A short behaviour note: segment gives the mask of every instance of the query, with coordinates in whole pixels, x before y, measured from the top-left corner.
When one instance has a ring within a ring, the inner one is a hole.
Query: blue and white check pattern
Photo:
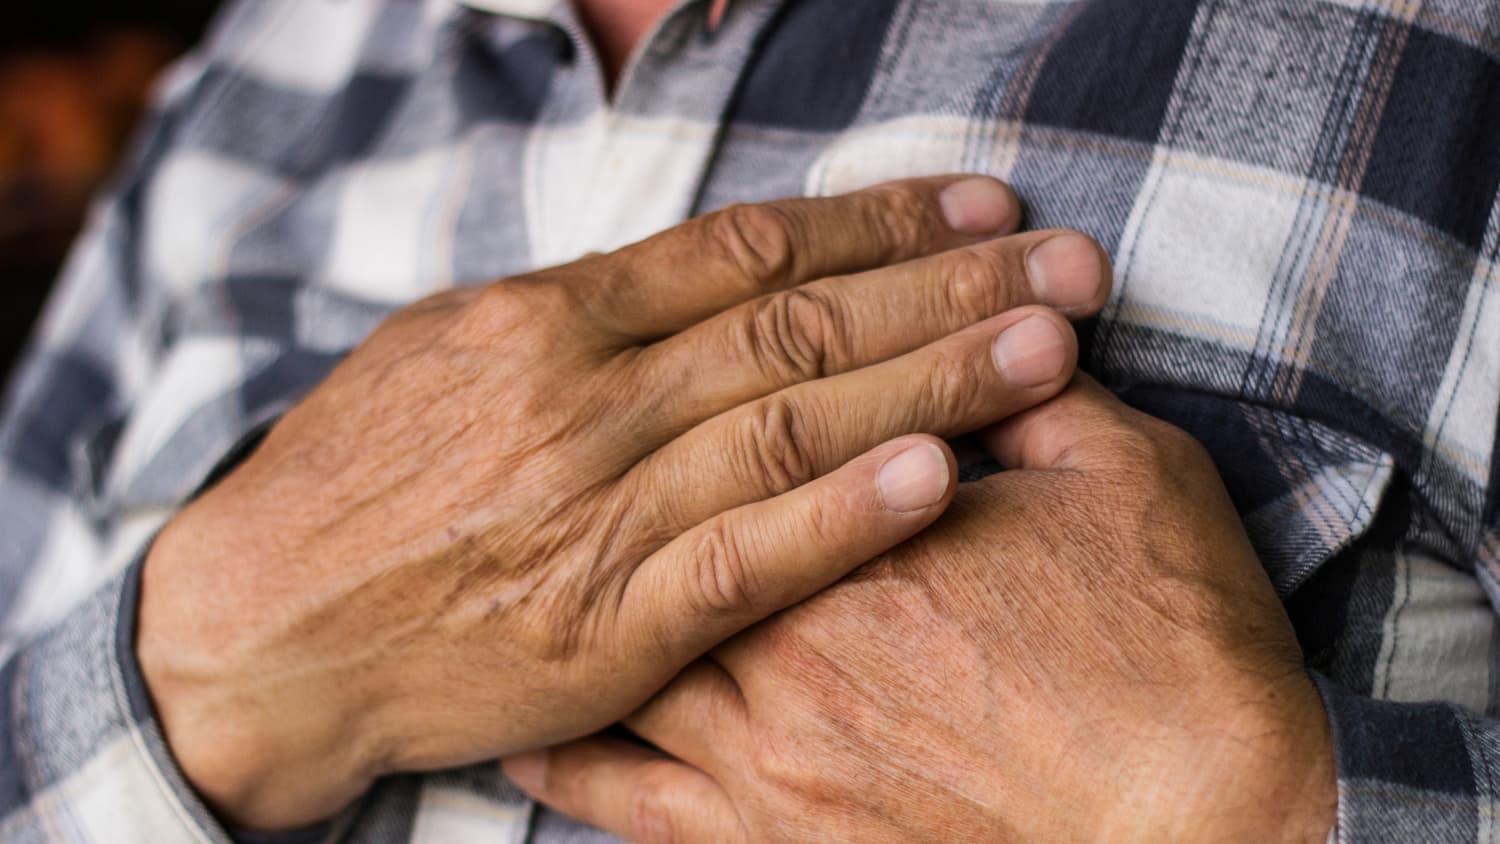
[[[595,61],[565,3],[543,0],[244,0],[226,12],[208,43],[169,79],[135,161],[98,209],[5,404],[0,450],[0,840],[223,841],[227,838],[173,766],[140,681],[132,650],[137,562],[152,535],[237,448],[304,394],[392,308],[445,286],[479,283],[615,246],[726,203],[848,190],[888,178],[953,171],[985,171],[1012,182],[1028,203],[1030,224],[1088,230],[1116,256],[1117,288],[1104,315],[1084,331],[1086,367],[1130,401],[1195,433],[1215,457],[1275,584],[1286,601],[1332,716],[1338,756],[1340,840],[1481,842],[1500,836],[1500,667],[1495,605],[1500,596],[1500,2],[1478,0],[734,0],[717,30],[706,26],[706,0],[687,0],[657,29],[608,102]],[[586,841],[599,835],[529,805],[489,766],[384,781],[338,821],[305,836],[356,841]]]

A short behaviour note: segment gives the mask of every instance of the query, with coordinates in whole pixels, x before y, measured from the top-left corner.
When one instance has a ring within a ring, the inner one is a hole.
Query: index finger
[[[619,262],[610,272],[602,272],[578,298],[595,323],[623,338],[640,342],[672,335],[731,307],[770,292],[787,289],[825,276],[847,274],[914,259],[1015,231],[1021,219],[1020,203],[1008,186],[990,177],[942,176],[891,182],[842,196],[780,200],[761,204],[732,206],[695,219],[614,253],[609,259]]]
[[[1191,439],[1177,428],[1130,407],[1096,381],[1080,372],[1063,392],[1048,401],[981,431],[977,438],[988,453],[1005,468],[1033,470],[1098,468],[1119,463],[1121,459],[1161,450],[1164,444],[1175,446]]]
[[[728,844],[749,840],[730,795],[708,775],[684,763],[621,739],[593,737],[502,761],[503,772],[527,795],[557,811],[630,841],[722,842]]]

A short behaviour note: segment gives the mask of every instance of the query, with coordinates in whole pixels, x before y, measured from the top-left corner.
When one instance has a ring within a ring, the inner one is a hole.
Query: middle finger
[[[659,436],[667,440],[719,413],[797,384],[855,370],[899,356],[982,320],[1025,304],[1042,303],[1073,317],[1088,316],[1101,308],[1111,286],[1108,257],[1093,240],[1077,232],[1044,231],[1002,238],[868,272],[824,279],[760,298],[723,313],[683,333],[647,347],[637,361],[644,382],[661,389]]]

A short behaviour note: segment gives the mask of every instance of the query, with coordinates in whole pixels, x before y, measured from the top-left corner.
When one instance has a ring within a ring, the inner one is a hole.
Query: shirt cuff
[[[141,565],[139,560],[76,607],[58,625],[21,648],[6,667],[11,676],[5,692],[10,707],[6,727],[14,757],[4,766],[18,773],[20,806],[0,807],[0,839],[11,833],[42,833],[44,838],[104,842],[230,842],[228,836],[178,772],[156,723],[134,654],[135,611]]]
[[[182,775],[159,727],[134,649],[142,559],[99,589],[55,627],[18,651],[0,673],[0,722],[0,780],[12,780],[0,789],[0,840],[31,838],[107,842],[194,842],[198,844],[234,844],[240,839],[222,826]],[[285,834],[245,837],[245,844],[307,844],[332,838],[339,824],[330,823]]]
[[[125,694],[130,703],[132,717],[138,724],[149,725],[149,731],[159,740],[147,746],[158,749],[153,755],[154,763],[169,773],[174,788],[186,792],[200,817],[212,815],[182,774],[160,730],[159,725],[134,645],[138,619],[140,583],[144,559],[126,571],[118,617],[116,653]],[[332,820],[297,829],[273,833],[227,828],[227,837],[237,844],[315,844],[332,840],[342,823]],[[255,444],[263,437],[263,430],[254,439]]]
[[[1439,703],[1402,703],[1380,700],[1352,692],[1320,674],[1312,673],[1330,718],[1336,758],[1339,802],[1333,842],[1406,844],[1413,841],[1477,841],[1482,818],[1494,809],[1495,796],[1488,783],[1495,772],[1483,749],[1485,729],[1477,717],[1454,705]]]

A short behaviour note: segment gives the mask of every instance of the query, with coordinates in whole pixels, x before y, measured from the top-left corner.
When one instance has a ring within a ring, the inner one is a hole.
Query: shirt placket
[[[753,54],[757,37],[779,4],[778,0],[735,0],[711,27],[712,0],[687,0],[674,8],[644,40],[620,77],[612,97],[607,92],[598,57],[568,3],[555,6],[548,18],[570,38],[575,58],[555,76],[544,114],[527,142],[525,154],[525,203],[532,263],[539,267],[569,261],[589,252],[611,250],[681,222],[690,214],[714,159],[724,115]]]

